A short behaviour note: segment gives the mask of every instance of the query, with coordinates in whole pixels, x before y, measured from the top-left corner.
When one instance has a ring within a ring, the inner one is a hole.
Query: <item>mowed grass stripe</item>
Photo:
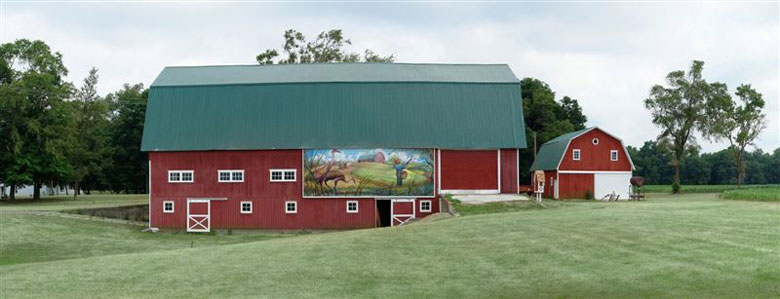
[[[32,265],[20,264],[0,267],[3,294],[31,296],[80,296],[84,294],[99,297],[145,296],[186,297],[230,296],[273,297],[457,297],[515,297],[519,296],[550,297],[777,297],[780,293],[776,283],[780,278],[779,229],[777,225],[778,205],[755,205],[745,202],[716,200],[714,195],[686,196],[668,200],[657,198],[638,203],[600,203],[586,202],[562,203],[567,207],[462,217],[424,223],[398,228],[354,231],[289,238],[242,244],[49,262]]]

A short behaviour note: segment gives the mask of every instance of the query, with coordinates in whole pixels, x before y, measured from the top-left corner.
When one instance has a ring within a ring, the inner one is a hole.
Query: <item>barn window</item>
[[[599,143],[599,139],[597,138],[593,138],[592,141],[593,145],[598,145]]]
[[[243,182],[244,180],[244,170],[218,170],[218,182]]]
[[[168,182],[171,183],[190,183],[194,181],[194,171],[190,170],[177,170],[173,171],[168,171]]]
[[[356,201],[347,201],[346,203],[347,213],[358,213],[358,202]]]
[[[166,213],[174,213],[174,202],[172,201],[164,201],[163,204],[163,212]]]
[[[250,201],[244,201],[240,202],[240,210],[241,214],[251,214],[252,212],[252,202]]]
[[[297,201],[286,201],[285,204],[285,213],[289,214],[293,214],[297,213]]]
[[[618,161],[618,151],[616,150],[611,150],[610,153],[610,157],[611,161]]]
[[[431,207],[431,200],[423,200],[421,201],[420,202],[420,212],[431,212],[432,208]]]
[[[573,157],[572,155],[573,160],[578,161],[580,160],[580,150],[578,149],[574,149],[573,152]]]
[[[296,180],[296,170],[294,169],[271,169],[270,172],[270,181],[273,182],[295,182]]]

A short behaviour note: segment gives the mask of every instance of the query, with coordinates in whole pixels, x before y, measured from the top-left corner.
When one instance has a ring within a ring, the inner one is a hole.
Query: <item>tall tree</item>
[[[131,85],[125,84],[122,89],[107,96],[112,106],[112,117],[110,130],[111,142],[113,149],[112,160],[116,162],[111,168],[106,170],[105,176],[109,178],[110,187],[113,191],[129,193],[141,193],[146,192],[148,168],[148,162],[146,154],[140,151],[142,135],[148,96],[148,90],[141,84]]]
[[[737,166],[736,177],[737,186],[740,187],[744,179],[746,167],[744,158],[745,154],[745,149],[748,145],[752,145],[760,133],[766,126],[765,114],[762,111],[765,104],[761,94],[759,93],[749,85],[743,84],[737,88],[736,96],[740,99],[741,104],[738,104],[729,97],[720,97],[710,102],[708,106],[707,117],[709,123],[708,130],[705,135],[717,140],[725,139],[731,144],[729,148],[733,155],[734,161]]]
[[[671,163],[674,171],[673,191],[678,194],[680,186],[680,165],[686,153],[697,148],[694,132],[698,129],[706,133],[708,124],[705,114],[705,109],[709,101],[729,96],[724,84],[718,83],[709,83],[703,78],[702,73],[704,62],[700,61],[693,61],[690,69],[687,73],[681,70],[669,73],[666,78],[668,87],[657,85],[653,86],[650,92],[650,96],[645,101],[646,108],[651,111],[653,123],[663,129],[658,139],[666,139],[671,145],[673,155]]]
[[[329,31],[319,33],[314,41],[307,41],[305,36],[300,32],[293,29],[285,30],[284,36],[284,44],[282,50],[287,56],[284,58],[277,58],[280,52],[275,49],[269,49],[257,55],[256,59],[259,64],[269,64],[318,63],[341,62],[394,62],[395,55],[383,56],[378,55],[369,49],[364,50],[362,59],[360,54],[348,52],[345,48],[352,44],[350,40],[344,37],[341,29],[333,29]]]
[[[535,151],[542,144],[562,134],[576,130],[584,127],[586,119],[576,99],[565,97],[559,102],[555,101],[555,93],[546,82],[533,78],[525,78],[520,81],[521,96],[523,100],[523,107],[526,135],[528,143],[527,148],[520,151],[520,182],[530,182],[529,168],[535,157]]]
[[[68,149],[68,156],[73,169],[72,178],[74,189],[74,200],[80,192],[81,183],[87,176],[100,174],[107,158],[106,149],[108,138],[106,131],[108,124],[109,108],[107,102],[97,95],[98,72],[97,68],[92,68],[87,78],[85,78],[82,87],[77,91],[71,104],[70,125],[71,138]]]
[[[4,165],[0,178],[10,186],[12,197],[16,186],[32,182],[34,189],[33,197],[37,200],[40,196],[40,189],[44,182],[52,183],[63,180],[70,168],[64,158],[67,118],[67,109],[63,101],[70,96],[71,85],[63,80],[67,73],[60,53],[52,51],[44,42],[19,39],[12,43],[7,43],[0,46],[0,58],[4,61],[0,65],[0,96],[0,112],[4,121],[0,122],[3,143],[0,158]]]
[[[587,117],[583,114],[582,109],[577,100],[573,99],[568,96],[564,96],[560,101],[561,113],[560,118],[568,120],[573,126],[574,130],[579,130],[584,129],[587,121]]]

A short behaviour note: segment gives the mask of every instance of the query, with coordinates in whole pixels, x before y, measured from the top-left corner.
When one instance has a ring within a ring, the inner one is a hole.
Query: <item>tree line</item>
[[[733,155],[734,148],[727,148],[719,151],[710,153],[688,152],[680,165],[680,184],[695,185],[707,184],[712,185],[737,185],[737,174],[738,170]],[[629,146],[627,148],[636,168],[634,175],[645,177],[646,184],[659,185],[672,185],[674,170],[669,164],[672,159],[672,152],[664,146],[658,144],[655,140],[646,141],[640,148]],[[760,149],[744,153],[745,175],[743,179],[743,184],[780,184],[780,147],[771,153],[764,152]]]
[[[102,97],[97,93],[98,71],[95,67],[78,87],[64,79],[68,72],[59,52],[53,52],[47,44],[38,40],[20,39],[0,46],[0,124],[0,180],[9,190],[10,199],[14,199],[17,187],[28,185],[34,186],[33,198],[39,199],[41,186],[73,186],[77,196],[80,191],[103,190],[128,193],[146,193],[147,159],[140,147],[148,90],[141,84],[126,84],[119,90]]]

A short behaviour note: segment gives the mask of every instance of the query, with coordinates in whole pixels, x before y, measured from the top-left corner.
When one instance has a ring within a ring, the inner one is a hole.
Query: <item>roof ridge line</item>
[[[286,66],[319,65],[343,65],[347,64],[356,65],[377,65],[375,64],[384,65],[438,65],[481,66],[508,66],[508,63],[424,63],[402,62],[316,62],[312,63],[270,64],[227,64],[205,65],[164,66],[164,68],[190,68],[213,67],[251,67],[255,66],[260,67],[277,67]]]

